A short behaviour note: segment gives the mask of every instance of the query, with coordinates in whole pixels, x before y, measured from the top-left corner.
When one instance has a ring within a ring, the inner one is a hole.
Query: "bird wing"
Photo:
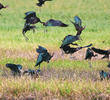
[[[81,28],[82,23],[81,19],[77,16],[74,17],[75,23],[76,24],[78,24]]]
[[[40,53],[38,56],[37,61],[35,66],[38,66],[43,60],[43,53]]]
[[[63,42],[61,47],[72,43],[72,42],[76,41],[76,36],[69,35],[67,36],[66,36],[62,42]]]
[[[46,22],[47,24],[47,26],[58,26],[67,25],[62,22],[62,21],[51,19]]]
[[[41,46],[40,45],[37,49],[36,47],[36,52],[38,53],[42,53],[47,52],[47,49]]]
[[[18,69],[16,64],[7,63],[6,66],[7,68],[11,68],[9,69],[15,72],[18,72]]]
[[[104,55],[108,54],[108,51],[106,50],[98,49],[94,47],[92,47],[92,50],[97,53]]]
[[[92,45],[92,43],[86,46],[81,47],[84,48],[85,48],[93,46]]]
[[[32,11],[27,12],[25,13],[26,17],[23,19],[26,19],[32,17],[36,17],[36,12]]]
[[[56,20],[52,19],[51,19],[47,21],[46,24],[48,26],[54,26],[54,24]]]
[[[4,7],[3,4],[0,3],[0,8],[3,8]]]

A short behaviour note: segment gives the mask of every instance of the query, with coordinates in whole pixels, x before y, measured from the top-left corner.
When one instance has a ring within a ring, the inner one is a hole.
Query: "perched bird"
[[[42,23],[40,19],[40,17],[39,19],[36,15],[36,12],[32,11],[28,11],[30,12],[26,12],[25,15],[26,15],[24,19],[27,21],[24,23],[29,24],[35,24],[39,22]]]
[[[0,3],[0,10],[4,8],[5,8],[9,7],[6,5],[5,7],[4,5]]]
[[[47,49],[41,46],[38,46],[40,47],[36,49],[36,52],[39,53],[36,64],[34,65],[37,66],[39,65],[39,71],[40,69],[40,64],[44,61],[49,63],[49,62],[53,56],[54,54],[51,55],[47,50]]]
[[[99,72],[101,80],[106,79],[104,78],[109,79],[110,79],[110,73],[106,72],[105,72],[102,70]]]
[[[78,51],[83,48],[86,48],[92,46],[92,44],[89,44],[89,45],[81,47],[74,48],[69,46],[69,45],[64,46],[62,49],[63,50],[65,54],[72,54]]]
[[[20,77],[21,73],[22,65],[18,64],[15,64],[7,63],[6,66],[8,68],[11,70],[13,75],[16,76],[14,75],[19,75]]]
[[[42,7],[43,4],[47,1],[53,1],[51,0],[38,0],[38,3],[36,3],[37,6]]]
[[[35,31],[36,26],[28,24],[25,23],[24,27],[22,31],[22,33],[26,40],[28,40],[28,37],[26,37],[25,33],[30,30],[33,30],[34,33]]]
[[[110,50],[110,49],[108,50],[99,49],[94,47],[90,48],[96,53],[103,55],[105,55],[100,59],[108,58],[109,60]]]
[[[58,20],[51,19],[46,22],[43,22],[41,23],[45,26],[58,26],[63,27],[67,27],[68,25],[64,23],[63,22]]]
[[[97,56],[97,54],[96,56],[91,48],[88,48],[86,51],[85,61],[86,60],[88,59],[91,60],[91,58]]]
[[[86,27],[82,27],[82,20],[77,16],[74,17],[75,22],[74,22],[70,20],[70,22],[74,25],[77,32],[79,32],[80,35],[81,33],[85,28]]]

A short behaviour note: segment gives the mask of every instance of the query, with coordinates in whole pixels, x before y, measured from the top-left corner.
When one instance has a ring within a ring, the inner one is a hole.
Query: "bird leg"
[[[65,55],[64,54],[64,51],[62,49],[61,51],[61,56]]]
[[[28,38],[28,36],[27,38],[24,32],[23,31],[23,36],[24,36],[26,41],[30,40]]]
[[[33,27],[33,33],[35,33],[35,29]]]

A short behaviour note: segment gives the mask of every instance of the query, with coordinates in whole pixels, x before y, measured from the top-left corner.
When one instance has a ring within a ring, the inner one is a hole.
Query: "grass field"
[[[103,69],[106,71],[110,70],[107,68],[108,60],[100,60],[100,56],[92,61],[92,68],[89,67],[88,61],[83,60],[85,55],[85,49],[80,50],[77,54],[73,55],[78,59],[76,60],[70,59],[68,55],[61,56],[61,52],[59,48],[62,42],[61,41],[66,35],[71,34],[75,35],[76,33],[74,26],[69,22],[68,18],[72,20],[75,15],[77,15],[81,18],[83,22],[83,26],[86,26],[86,28],[81,35],[82,41],[77,41],[78,44],[82,46],[87,45],[93,42],[93,46],[104,49],[110,49],[110,30],[109,32],[110,26],[110,0],[54,0],[51,2],[47,2],[42,8],[38,8],[35,4],[36,4],[37,0],[0,0],[4,5],[8,5],[9,7],[0,11],[1,14],[0,19],[0,99],[21,99],[25,98],[31,100],[35,99],[40,100],[110,100],[110,80],[100,81],[99,71]],[[41,68],[42,72],[41,73],[40,78],[36,79],[36,80],[29,77],[13,78],[10,74],[10,72],[5,66],[6,63],[18,63],[23,65],[23,69],[32,68],[30,69],[35,69],[34,67],[36,60],[37,56],[36,49],[40,45],[46,47],[51,53],[55,51],[55,57],[51,60],[49,64],[45,63],[41,63]],[[44,34],[44,26],[38,23],[36,26],[37,28],[35,33],[29,30],[26,34],[30,40],[26,42],[22,34],[22,29],[24,25],[24,13],[28,11],[36,11],[37,16],[43,21],[46,21],[51,18],[63,21],[65,23],[69,24],[69,27],[65,28],[55,27],[48,27],[48,32]]]

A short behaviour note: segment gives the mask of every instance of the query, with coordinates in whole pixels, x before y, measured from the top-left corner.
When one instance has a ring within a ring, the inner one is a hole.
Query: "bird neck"
[[[40,23],[44,25],[45,27],[46,25],[46,23],[45,22],[41,22],[40,20]]]
[[[78,30],[76,35],[78,36],[79,34],[79,37],[82,31],[79,30],[79,32]]]

